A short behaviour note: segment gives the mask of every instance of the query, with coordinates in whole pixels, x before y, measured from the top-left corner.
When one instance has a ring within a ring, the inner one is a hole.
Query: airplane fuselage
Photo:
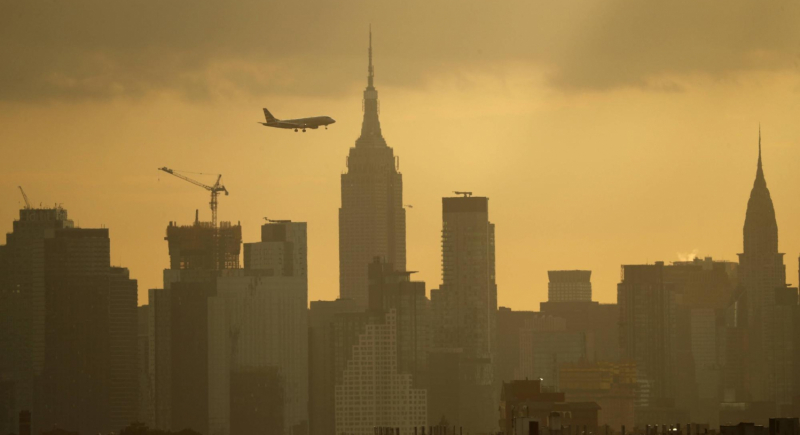
[[[262,126],[287,129],[303,130],[307,129],[316,129],[322,126],[326,126],[335,123],[335,120],[327,116],[320,116],[316,117],[282,120],[273,120],[265,122],[261,122]]]

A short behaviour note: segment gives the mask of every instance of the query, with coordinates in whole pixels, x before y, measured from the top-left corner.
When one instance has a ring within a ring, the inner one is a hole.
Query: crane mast
[[[157,169],[169,174],[210,191],[211,195],[210,205],[212,217],[212,224],[213,228],[217,229],[217,214],[218,202],[217,197],[220,192],[224,192],[227,197],[229,193],[225,187],[221,182],[222,174],[218,174],[215,184],[211,186],[205,184],[181,174],[167,167],[162,167]]]

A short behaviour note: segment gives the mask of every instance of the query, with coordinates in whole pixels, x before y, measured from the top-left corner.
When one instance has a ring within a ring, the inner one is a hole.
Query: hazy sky
[[[190,225],[196,208],[209,220],[207,192],[155,170],[161,166],[222,175],[231,196],[220,198],[220,220],[242,221],[245,242],[257,241],[263,217],[309,222],[309,300],[332,299],[338,295],[338,210],[345,157],[361,130],[361,92],[366,83],[367,28],[373,25],[376,75],[384,137],[400,158],[407,215],[408,267],[432,289],[440,284],[441,197],[465,189],[490,198],[490,219],[496,223],[498,303],[517,309],[536,309],[547,294],[547,269],[592,269],[595,299],[614,302],[621,264],[673,261],[692,253],[733,261],[741,250],[745,207],[755,173],[758,123],[762,123],[765,173],[777,213],[781,251],[786,253],[788,281],[797,284],[800,247],[800,1],[553,1],[252,1],[218,2],[195,0],[106,2],[78,1],[0,2],[0,205],[0,228],[9,232],[22,200],[16,187],[21,184],[35,204],[61,203],[80,227],[110,227],[113,264],[127,266],[140,285],[140,303],[146,303],[147,289],[161,287],[162,271],[168,264],[165,230],[169,220]],[[261,127],[263,106],[279,117],[330,115],[339,121],[329,129],[299,133]]]

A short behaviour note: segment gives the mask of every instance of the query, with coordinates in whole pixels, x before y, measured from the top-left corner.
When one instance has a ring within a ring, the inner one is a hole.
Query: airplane
[[[327,126],[336,122],[334,119],[328,116],[322,116],[307,118],[283,120],[275,118],[266,108],[262,108],[267,122],[258,122],[266,127],[271,127],[287,129],[293,129],[296,133],[300,128],[304,132],[306,132],[306,128],[316,129],[320,126],[324,126],[327,130]]]

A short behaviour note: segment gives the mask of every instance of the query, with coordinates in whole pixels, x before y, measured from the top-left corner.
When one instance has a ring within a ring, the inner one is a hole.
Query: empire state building
[[[372,37],[370,32],[368,78],[368,85],[364,91],[363,106],[364,115],[360,136],[350,150],[347,160],[347,172],[341,175],[342,202],[339,216],[340,297],[355,300],[362,309],[368,305],[368,266],[374,257],[379,257],[394,265],[395,270],[405,270],[406,261],[405,213],[402,196],[402,176],[398,169],[398,161],[382,136],[379,118],[378,93],[374,86],[374,70],[372,62]]]

